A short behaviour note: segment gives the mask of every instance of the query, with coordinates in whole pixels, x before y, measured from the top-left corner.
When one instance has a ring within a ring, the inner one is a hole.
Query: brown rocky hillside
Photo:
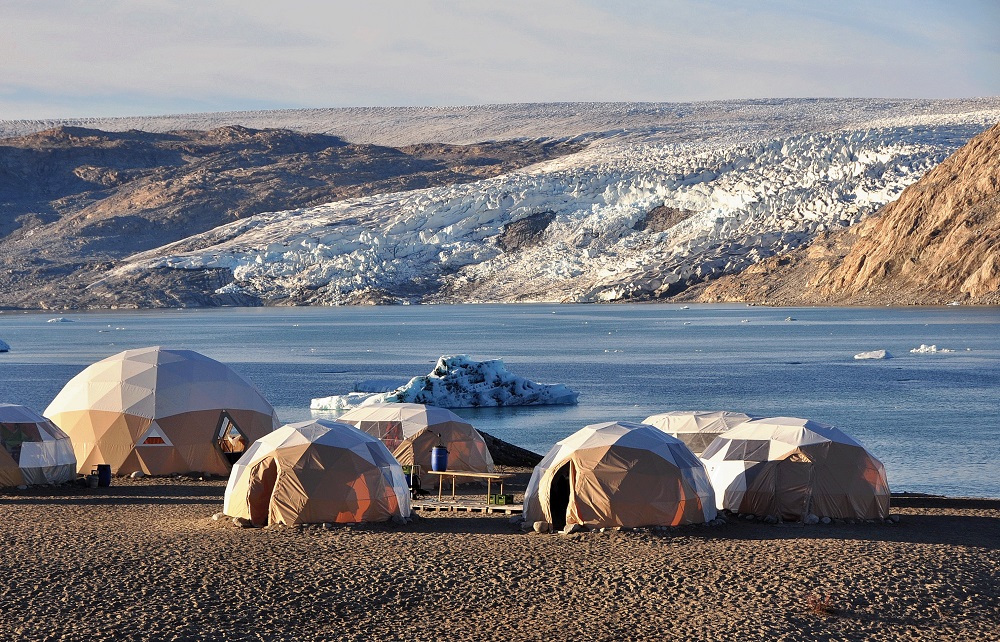
[[[107,307],[107,300],[95,299],[87,287],[125,256],[182,239],[254,214],[307,207],[342,199],[472,181],[497,175],[576,150],[579,146],[541,141],[500,141],[468,145],[426,144],[397,147],[352,144],[334,136],[276,129],[258,130],[232,125],[207,131],[115,132],[64,126],[21,137],[0,139],[0,307],[55,308]],[[208,271],[200,277],[207,283],[176,282],[176,275],[155,276],[121,294],[122,304],[131,307],[241,303],[203,295],[224,284],[218,274]]]
[[[685,293],[682,298],[709,302],[734,301],[781,305],[864,305],[943,304],[954,301],[970,304],[1000,304],[1000,123],[980,134],[904,191],[899,199],[883,207],[876,215],[845,231],[820,235],[811,245],[764,261],[737,275],[732,275]]]

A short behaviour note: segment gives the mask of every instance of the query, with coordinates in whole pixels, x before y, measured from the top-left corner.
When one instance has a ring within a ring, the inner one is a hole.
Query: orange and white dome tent
[[[0,487],[45,484],[59,484],[76,479],[76,460],[69,437],[49,420],[26,406],[5,403],[0,405]]]
[[[627,422],[609,422],[589,425],[557,443],[534,469],[525,492],[524,515],[527,522],[546,521],[555,531],[566,525],[578,524],[590,528],[664,526],[710,522],[717,514],[713,491],[701,461],[679,440],[652,426]]]
[[[320,419],[289,424],[254,442],[233,468],[225,493],[224,512],[228,516],[246,518],[256,525],[334,522],[342,523],[384,521],[393,517],[406,518],[411,514],[410,492],[400,465],[381,441],[347,424]]]
[[[843,519],[883,519],[888,517],[890,494],[884,467],[864,446],[834,426],[799,418],[777,417],[750,420],[719,436],[701,456],[715,490],[719,508],[741,513],[803,521],[810,515]]]
[[[684,442],[696,455],[700,455],[711,443],[717,436],[754,417],[743,413],[728,411],[671,411],[647,417],[643,422],[658,428]]]
[[[485,441],[473,426],[448,409],[411,403],[384,403],[362,406],[351,410],[338,417],[336,421],[350,424],[382,441],[402,465],[420,465],[423,470],[431,470],[431,449],[441,443],[448,449],[448,469],[481,472],[494,472],[494,462]],[[432,484],[431,475],[423,475],[422,486],[428,487]]]
[[[271,432],[279,424],[274,409],[258,390],[226,365],[193,351],[149,347],[121,352],[89,366],[68,382],[43,413],[71,437],[80,472],[88,472],[99,462],[111,465],[113,473],[123,475],[138,471],[154,475],[195,472],[225,475],[249,443]]]

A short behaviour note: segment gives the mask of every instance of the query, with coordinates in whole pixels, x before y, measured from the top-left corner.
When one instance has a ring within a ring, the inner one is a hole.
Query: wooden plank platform
[[[523,504],[498,505],[486,504],[481,501],[465,501],[461,500],[451,501],[439,501],[433,499],[416,500],[411,503],[414,510],[433,511],[470,512],[491,513],[511,515],[523,513]]]

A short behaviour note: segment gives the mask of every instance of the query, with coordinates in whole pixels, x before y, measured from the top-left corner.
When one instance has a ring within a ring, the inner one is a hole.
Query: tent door
[[[250,520],[254,525],[263,526],[268,525],[271,500],[276,485],[278,470],[276,460],[272,457],[267,457],[255,465],[249,472],[250,482],[248,492],[248,503],[250,515]]]
[[[549,500],[553,531],[557,530],[561,530],[565,527],[570,498],[570,463],[568,462],[557,470],[552,479],[550,487]]]
[[[802,520],[811,510],[813,466],[812,462],[804,458],[793,457],[777,462],[775,469],[775,514],[783,519],[792,520]]]
[[[249,440],[228,412],[223,410],[220,416],[218,425],[215,433],[217,446],[221,451],[231,467],[239,459],[248,447]]]

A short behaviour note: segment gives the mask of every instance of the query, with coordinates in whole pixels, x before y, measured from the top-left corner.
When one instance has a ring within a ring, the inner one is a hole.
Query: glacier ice
[[[352,392],[348,394],[312,399],[310,408],[314,410],[344,411],[355,407],[377,403],[416,403],[448,408],[537,405],[567,405],[577,403],[578,394],[563,384],[543,384],[534,382],[510,372],[501,359],[477,361],[465,354],[439,357],[433,370],[427,375],[412,378],[408,383],[392,391],[381,393]]]
[[[576,136],[588,145],[583,151],[486,180],[347,200],[306,209],[261,214],[129,258],[115,273],[130,276],[161,268],[192,270],[223,268],[233,272],[231,291],[252,295],[266,303],[286,301],[290,292],[308,293],[308,304],[351,303],[359,293],[380,292],[403,301],[505,301],[600,302],[669,296],[693,283],[740,271],[759,260],[808,243],[817,233],[854,224],[889,201],[985,127],[1000,120],[1000,103],[993,102],[857,101],[749,101],[693,107],[690,119],[682,107],[659,117],[637,108],[577,108],[586,122],[609,128]],[[490,131],[490,117],[500,132],[528,114],[541,120],[522,123],[524,131],[548,127],[552,137],[572,138],[558,118],[540,116],[541,110],[512,107],[475,111],[481,131]],[[543,214],[547,223],[533,244],[508,252],[498,240],[510,224]],[[658,205],[693,213],[663,232],[635,228]],[[615,113],[628,125],[610,128]]]
[[[892,355],[887,350],[881,349],[880,350],[866,351],[854,355],[854,360],[883,360],[892,358]]]

